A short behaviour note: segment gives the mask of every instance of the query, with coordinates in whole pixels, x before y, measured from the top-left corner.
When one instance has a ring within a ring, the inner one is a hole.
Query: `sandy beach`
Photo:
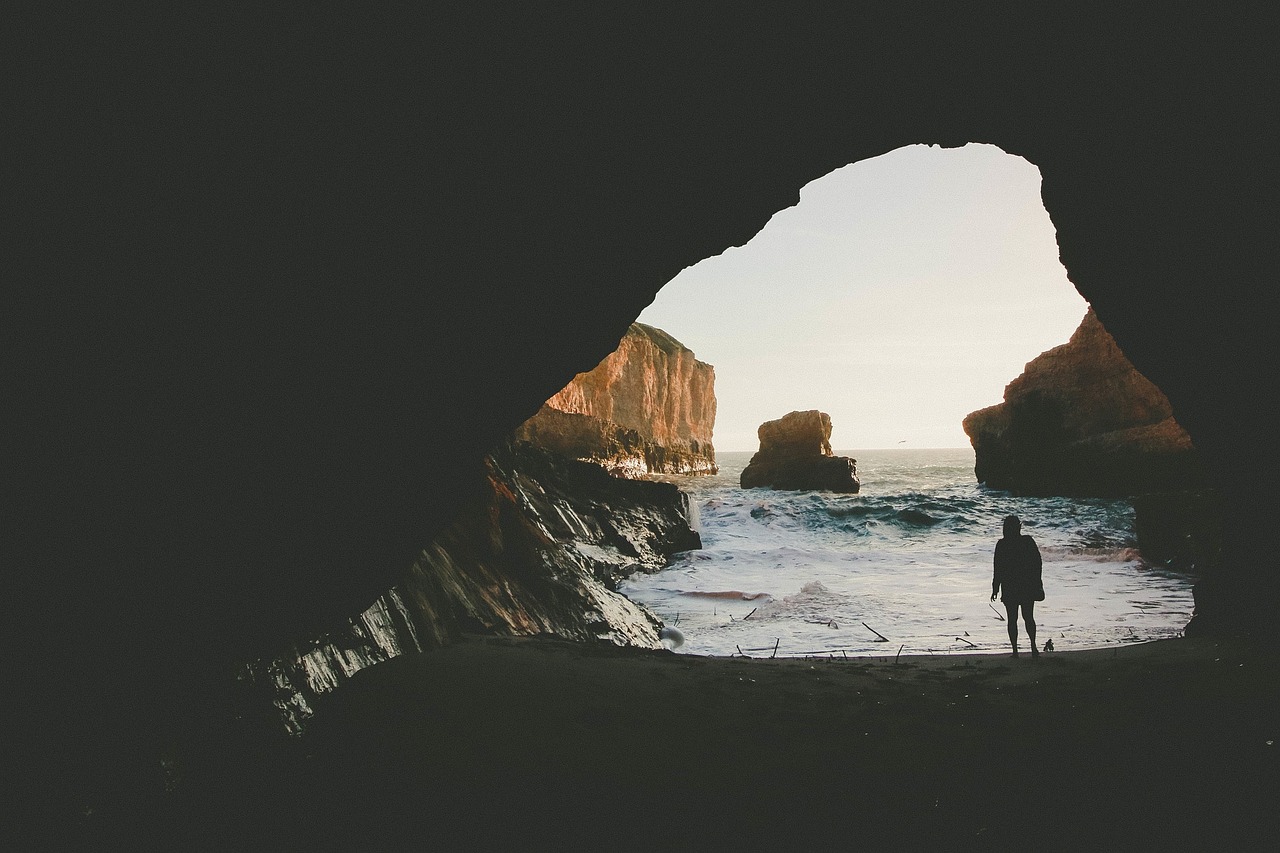
[[[1270,849],[1280,828],[1280,666],[1272,653],[1244,640],[1188,638],[1040,656],[975,655],[825,660],[751,660],[697,657],[554,641],[473,638],[439,651],[396,659],[360,673],[322,708],[308,735],[284,749],[222,759],[186,781],[157,827],[174,846],[266,849],[669,849],[1031,849]]]

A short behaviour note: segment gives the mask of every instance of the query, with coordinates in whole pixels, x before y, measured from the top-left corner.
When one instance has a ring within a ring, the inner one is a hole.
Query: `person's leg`
[[[1017,620],[1018,606],[1014,604],[1005,603],[1005,607],[1007,615],[1007,629],[1012,649],[1013,656],[1018,656],[1017,641],[1018,630],[1017,625]]]
[[[1021,605],[1022,613],[1030,643],[1031,652],[1033,657],[1038,657],[1039,653],[1036,643],[1036,623],[1034,620],[1034,602],[1027,602]]]

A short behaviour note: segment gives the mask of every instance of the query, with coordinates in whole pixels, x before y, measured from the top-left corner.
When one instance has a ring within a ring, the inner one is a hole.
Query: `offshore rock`
[[[527,443],[507,441],[486,458],[490,485],[480,502],[465,509],[457,521],[424,550],[406,577],[359,615],[316,639],[294,644],[274,658],[242,665],[238,679],[251,688],[244,698],[247,707],[269,703],[291,733],[300,732],[322,698],[357,671],[400,654],[442,646],[468,633],[495,635],[545,635],[647,648],[662,648],[659,633],[663,623],[651,611],[616,592],[617,581],[634,572],[660,570],[675,552],[702,547],[698,532],[692,527],[688,497],[671,483],[615,478],[598,465],[562,458]]]
[[[599,463],[616,475],[633,477],[648,474],[704,474],[717,472],[712,437],[716,411],[713,367],[696,359],[693,352],[664,331],[641,323],[632,323],[616,349],[593,369],[578,375],[517,430],[516,437],[568,457]]]
[[[1047,351],[1027,364],[1024,373],[1006,386],[1003,403],[970,413],[962,423],[976,453],[976,479],[991,487],[1021,494],[1112,497],[1200,488],[1207,481],[1187,432],[1174,419],[1171,405],[1161,390],[1139,373],[1090,309],[1068,343]]]
[[[829,414],[815,410],[791,412],[779,419],[766,422],[758,428],[760,447],[740,476],[740,485],[744,488],[764,487],[782,490],[822,490],[853,493],[860,490],[855,458],[834,456],[830,444],[832,426]]]

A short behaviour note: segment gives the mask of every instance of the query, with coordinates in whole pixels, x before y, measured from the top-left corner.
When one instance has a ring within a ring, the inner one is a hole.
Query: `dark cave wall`
[[[1238,606],[1276,610],[1275,573],[1248,521],[1268,516],[1274,455],[1258,405],[1276,371],[1274,284],[1276,146],[1261,124],[1274,113],[1273,13],[1266,6],[1165,10],[1015,4],[685,5],[662,8],[469,3],[464,5],[164,10],[146,18],[93,7],[66,16],[47,4],[14,13],[16,86],[8,108],[11,144],[9,279],[19,293],[2,317],[6,347],[8,532],[0,543],[30,650],[18,675],[50,691],[66,714],[48,725],[86,732],[126,717],[145,727],[148,713],[124,712],[137,692],[199,682],[212,666],[360,611],[397,580],[481,477],[483,453],[571,378],[606,357],[656,291],[682,268],[748,239],[806,183],[840,166],[909,144],[993,143],[1036,164],[1068,274],[1138,369],[1164,390],[1227,496],[1229,568],[1203,585],[1206,618]],[[86,689],[104,697],[89,711],[73,701]]]
[[[242,715],[261,720],[265,729],[301,734],[311,716],[320,713],[328,695],[363,670],[403,654],[425,651],[458,641],[465,635],[538,636],[658,649],[662,620],[649,609],[616,592],[619,582],[634,573],[660,571],[677,551],[701,548],[701,537],[691,526],[689,498],[672,483],[616,478],[600,465],[567,458],[525,441],[507,439],[485,456],[487,483],[481,502],[466,507],[454,523],[421,550],[409,571],[366,610],[318,636],[298,639],[269,658],[245,661],[237,669],[235,694]]]

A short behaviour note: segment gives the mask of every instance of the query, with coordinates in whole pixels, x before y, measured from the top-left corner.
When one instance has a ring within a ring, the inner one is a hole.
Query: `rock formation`
[[[138,748],[126,776],[123,745],[150,743],[154,719],[194,720],[188,703],[232,664],[368,607],[454,519],[485,454],[567,382],[605,357],[656,293],[682,269],[747,241],[814,178],[905,145],[989,142],[1036,165],[1064,268],[1136,367],[1166,393],[1222,490],[1227,527],[1221,571],[1197,596],[1197,628],[1275,625],[1280,595],[1272,544],[1254,528],[1275,503],[1274,417],[1260,404],[1280,366],[1274,331],[1276,139],[1260,119],[1275,111],[1274,6],[1244,3],[1227,15],[1213,4],[824,4],[758,4],[730,17],[711,4],[569,6],[513,4],[336,6],[304,17],[204,3],[194,25],[184,14],[122,16],[88,3],[78,15],[18,15],[25,74],[13,75],[7,148],[15,169],[4,196],[13,215],[5,267],[19,294],[6,307],[6,527],[0,548],[14,619],[15,694],[28,721],[15,773],[66,823],[111,793],[153,780]]]
[[[664,331],[641,323],[632,323],[616,349],[590,371],[578,375],[517,430],[516,436],[568,457],[597,462],[618,475],[715,473],[716,467],[712,436],[716,410],[713,367],[694,358],[694,353]]]
[[[650,611],[615,592],[618,581],[636,571],[662,569],[671,553],[701,547],[699,535],[691,526],[688,497],[671,483],[618,479],[650,473],[686,473],[715,471],[710,439],[715,410],[713,370],[663,331],[635,322],[617,349],[593,370],[579,375],[485,459],[488,487],[449,529],[427,546],[406,577],[360,614],[308,641],[292,643],[286,653],[244,664],[239,678],[261,702],[267,695],[289,731],[299,733],[323,696],[359,670],[401,654],[443,645],[465,632],[505,635],[547,634],[563,638],[658,648],[661,623]]]
[[[743,488],[763,487],[787,490],[824,490],[840,492],[858,492],[860,487],[854,458],[834,456],[829,441],[832,429],[829,414],[815,410],[791,412],[779,419],[763,423],[758,430],[760,447],[740,476],[740,483]]]
[[[577,640],[602,640],[619,645],[658,648],[661,622],[651,611],[616,592],[617,581],[634,572],[660,570],[674,552],[701,547],[699,534],[691,528],[688,497],[671,483],[617,479],[596,464],[564,459],[524,442],[506,442],[487,457],[488,490],[445,532],[424,549],[407,576],[362,613],[304,643],[293,643],[284,653],[242,665],[239,678],[249,691],[243,702],[273,705],[289,731],[298,733],[327,693],[363,668],[404,653],[440,646],[465,633],[500,635],[548,635]]]
[[[1206,480],[1189,436],[1175,420],[1167,397],[1133,367],[1091,309],[1068,343],[1045,352],[1027,364],[1024,373],[1006,386],[1003,403],[968,414],[963,424],[976,453],[976,478],[991,487],[1023,494],[1082,496],[1125,496],[1147,492],[1192,489],[1202,486]]]

